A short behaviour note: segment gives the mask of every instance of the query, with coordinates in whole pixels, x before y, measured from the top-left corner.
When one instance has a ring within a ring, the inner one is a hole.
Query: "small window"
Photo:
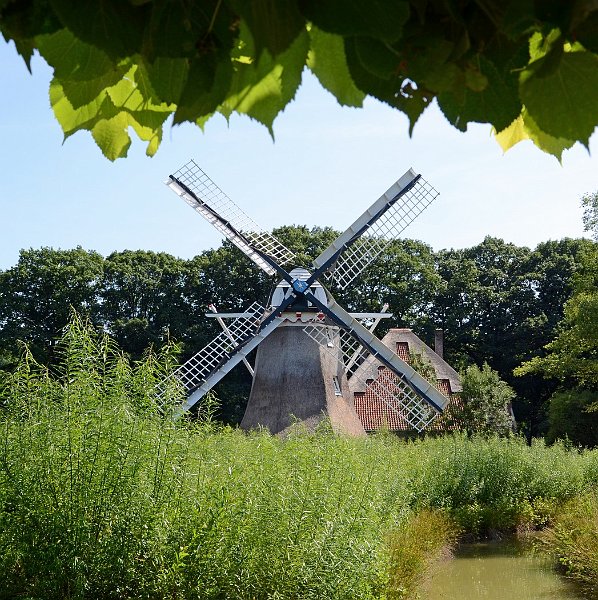
[[[333,376],[332,381],[333,379],[333,383],[334,391],[336,396],[342,396],[341,390],[340,388],[340,384],[337,376]]]

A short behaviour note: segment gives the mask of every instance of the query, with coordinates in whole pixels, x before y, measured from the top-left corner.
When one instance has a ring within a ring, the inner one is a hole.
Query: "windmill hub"
[[[299,279],[295,279],[292,284],[293,289],[298,293],[302,294],[307,290],[308,286],[307,282],[303,280]]]

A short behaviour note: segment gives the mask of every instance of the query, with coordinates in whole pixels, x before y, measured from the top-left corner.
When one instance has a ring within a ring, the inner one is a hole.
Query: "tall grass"
[[[168,409],[180,395],[175,385],[156,400],[155,386],[170,370],[172,351],[158,357],[150,353],[139,363],[131,365],[106,337],[98,337],[75,318],[62,339],[63,362],[54,373],[36,364],[26,350],[17,371],[1,382],[0,401],[0,598],[203,598],[402,598],[412,587],[430,558],[453,537],[449,520],[457,520],[463,531],[478,532],[544,521],[557,505],[597,483],[598,454],[569,452],[562,447],[527,446],[521,441],[454,436],[404,443],[387,434],[358,440],[335,437],[326,426],[312,435],[298,430],[283,441],[260,431],[249,435],[202,419],[194,423],[171,420]]]

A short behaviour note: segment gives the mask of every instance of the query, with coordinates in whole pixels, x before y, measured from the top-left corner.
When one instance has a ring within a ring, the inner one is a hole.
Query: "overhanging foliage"
[[[421,114],[435,98],[449,122],[464,132],[470,122],[491,123],[504,150],[523,139],[531,139],[538,147],[558,157],[578,140],[586,146],[598,122],[598,7],[594,0],[422,0],[322,1],[312,0],[97,0],[92,3],[74,3],[63,0],[0,0],[0,30],[7,41],[12,40],[28,65],[36,49],[55,71],[50,88],[51,105],[66,137],[80,130],[88,130],[106,157],[112,160],[126,155],[130,144],[129,127],[146,143],[148,156],[157,152],[166,119],[174,113],[174,123],[192,122],[202,127],[213,114],[245,114],[272,129],[274,119],[294,97],[306,65],[342,105],[360,106],[369,95],[408,115],[411,132]]]

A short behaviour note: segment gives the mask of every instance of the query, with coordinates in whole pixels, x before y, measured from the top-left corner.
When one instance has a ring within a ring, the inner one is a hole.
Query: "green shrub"
[[[538,440],[529,447],[521,438],[477,437],[469,438],[464,433],[451,436],[427,439],[407,445],[405,452],[413,455],[408,468],[413,493],[412,503],[417,506],[444,509],[450,512],[464,531],[476,535],[484,535],[496,531],[513,530],[520,526],[535,526],[546,522],[558,504],[581,492],[586,484],[586,466],[578,453],[568,451],[561,444],[550,447]]]
[[[485,362],[481,369],[476,365],[469,366],[461,376],[462,390],[460,395],[462,402],[460,406],[454,408],[454,417],[457,424],[469,433],[478,433],[507,435],[513,431],[514,422],[511,413],[511,403],[515,396],[515,392],[505,381],[501,380],[499,374]]]

